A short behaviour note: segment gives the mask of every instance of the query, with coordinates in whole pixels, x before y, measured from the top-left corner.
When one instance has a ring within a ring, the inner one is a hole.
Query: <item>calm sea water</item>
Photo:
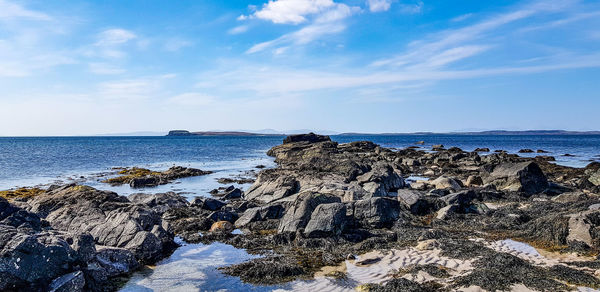
[[[157,169],[165,169],[172,165],[190,166],[217,171],[219,176],[251,168],[257,164],[268,164],[273,162],[264,154],[269,148],[281,143],[283,137],[275,136],[267,137],[0,137],[0,189],[68,181],[107,171],[114,167],[139,166]],[[586,166],[591,160],[600,160],[600,136],[515,136],[417,135],[383,136],[374,135],[370,136],[332,136],[333,141],[348,142],[368,139],[385,147],[404,147],[412,145],[418,141],[426,141],[424,148],[429,148],[433,144],[442,144],[448,147],[455,146],[471,152],[478,147],[488,147],[492,149],[502,149],[513,153],[523,148],[540,149],[548,151],[557,158],[557,163],[579,167]],[[522,154],[526,156],[534,156],[540,154]],[[567,153],[576,157],[561,156]]]

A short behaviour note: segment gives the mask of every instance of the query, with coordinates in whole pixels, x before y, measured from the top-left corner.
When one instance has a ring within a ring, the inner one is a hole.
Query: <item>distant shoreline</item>
[[[532,136],[536,135],[553,136],[586,135],[600,135],[600,131],[575,131],[553,130],[537,130],[515,131],[493,130],[495,131],[465,132],[449,132],[445,133],[427,132],[399,133],[355,133],[351,132],[347,133],[333,134],[330,136],[391,136],[410,135],[419,136],[442,135],[490,135],[507,136],[511,135],[524,136]],[[270,134],[246,132],[234,131],[204,131],[192,132],[185,130],[172,130],[165,136],[285,136],[289,134]]]

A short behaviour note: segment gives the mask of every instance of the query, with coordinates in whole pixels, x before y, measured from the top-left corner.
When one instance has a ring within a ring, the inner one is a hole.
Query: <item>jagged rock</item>
[[[588,179],[589,181],[590,182],[596,186],[600,186],[600,170],[598,170],[593,173],[592,173]]]
[[[534,153],[534,151],[530,149],[522,149],[517,152],[521,153]]]
[[[470,175],[467,179],[465,185],[465,186],[469,187],[476,186],[481,186],[483,185],[483,181],[481,177],[476,175]]]
[[[280,176],[273,180],[269,177],[268,179],[265,171],[258,176],[256,181],[246,192],[244,196],[245,200],[256,200],[264,203],[268,203],[291,195],[299,191],[299,183],[295,178],[288,176]]]
[[[389,192],[393,192],[405,186],[404,180],[395,172],[391,166],[383,164],[377,164],[372,170],[356,178],[359,184],[363,184],[363,188],[374,197],[383,196],[387,196]]]
[[[449,205],[447,206],[442,208],[437,211],[436,215],[436,219],[441,220],[446,220],[450,215],[450,214],[454,213],[459,209],[461,208],[456,205]]]
[[[279,233],[286,232],[296,232],[299,228],[304,228],[310,219],[312,213],[320,204],[333,203],[337,203],[341,202],[340,198],[334,196],[315,193],[301,193],[290,206],[282,218],[279,225],[278,230]]]
[[[590,196],[582,192],[567,192],[554,197],[551,200],[556,202],[565,203],[573,202],[582,201],[590,199]]]
[[[490,149],[488,148],[477,148],[473,151],[476,152],[490,152]]]
[[[502,190],[523,192],[527,194],[533,194],[542,192],[548,188],[548,182],[546,177],[536,162],[530,162],[512,163],[504,163],[497,165],[485,180],[485,182],[495,185],[498,189]]]
[[[74,234],[91,234],[97,244],[115,247],[121,247],[129,249],[141,260],[151,262],[161,257],[163,253],[173,245],[173,235],[164,230],[160,215],[144,205],[134,205],[127,198],[119,196],[115,193],[106,191],[100,191],[86,186],[70,186],[53,190],[47,194],[36,196],[28,202],[32,211],[45,218],[54,229],[65,231]]]
[[[311,217],[304,230],[304,234],[309,237],[323,237],[341,234],[347,224],[346,211],[346,206],[342,203],[329,203],[318,205],[317,207],[312,213]]]
[[[353,203],[353,217],[363,226],[377,228],[388,227],[400,217],[400,207],[399,203],[396,199],[384,198],[372,198],[370,199],[360,200]]]
[[[242,197],[243,193],[239,188],[234,188],[233,190],[227,191],[220,197],[225,200],[238,199]]]
[[[85,279],[83,274],[81,271],[77,271],[62,276],[52,281],[49,286],[49,292],[74,292],[83,291],[85,284]]]
[[[215,211],[219,210],[227,204],[223,202],[222,201],[210,198],[204,197],[196,197],[192,200],[191,204],[192,206],[196,206],[202,209],[213,211]]]
[[[304,142],[315,143],[320,142],[331,141],[330,137],[328,136],[318,135],[313,133],[310,133],[306,134],[290,135],[283,140],[283,144],[286,144],[300,142]]]
[[[443,202],[436,198],[432,197],[426,197],[422,192],[414,190],[402,189],[398,191],[398,201],[407,208],[409,209],[412,214],[417,215],[424,215],[429,213],[433,210],[439,209],[439,208],[444,206]]]
[[[184,197],[173,192],[166,192],[168,193],[146,194],[142,193],[132,194],[127,197],[132,202],[138,204],[143,204],[153,209],[157,213],[161,214],[172,208],[178,208],[187,206],[188,204],[187,200]]]
[[[239,228],[244,227],[251,223],[264,220],[271,219],[279,219],[283,214],[284,209],[282,205],[272,205],[268,206],[249,208],[236,220],[234,225]]]
[[[211,213],[208,217],[210,219],[214,221],[227,221],[231,223],[233,223],[240,217],[234,212],[223,210],[221,211],[216,211]]]
[[[432,185],[437,189],[448,189],[457,190],[461,189],[461,186],[458,181],[452,178],[444,176],[441,176],[435,179],[427,183]]]
[[[569,232],[567,237],[567,241],[572,244],[575,242],[582,242],[591,247],[598,247],[598,234],[600,234],[600,211],[596,210],[591,211],[586,211],[577,213],[569,216],[568,224],[568,228]]]
[[[459,206],[464,207],[470,205],[473,200],[479,198],[479,196],[475,191],[471,190],[464,190],[466,191],[462,191],[455,193],[450,194],[441,198],[447,205],[453,205],[455,204]]]

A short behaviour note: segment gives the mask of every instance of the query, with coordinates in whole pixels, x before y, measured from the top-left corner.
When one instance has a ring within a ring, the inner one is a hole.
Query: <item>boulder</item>
[[[356,177],[356,180],[361,184],[366,191],[374,197],[383,196],[387,196],[389,192],[393,192],[405,186],[404,180],[394,171],[392,167],[386,164],[376,164],[371,171]]]
[[[548,180],[536,162],[530,162],[510,163],[502,163],[496,166],[490,174],[483,180],[487,183],[495,185],[500,190],[524,192],[529,195],[542,192],[548,188]]]
[[[465,186],[470,187],[477,186],[481,186],[483,185],[483,181],[481,177],[476,175],[470,175],[467,179],[465,183]]]
[[[472,201],[479,198],[479,196],[475,191],[471,190],[463,190],[465,191],[455,192],[457,193],[452,193],[441,198],[441,200],[445,202],[448,205],[457,205],[461,207],[466,207],[470,205]]]
[[[196,197],[192,200],[191,204],[192,206],[196,206],[202,209],[211,211],[215,211],[219,210],[227,204],[223,202],[222,201],[210,198],[204,197]]]
[[[477,148],[473,151],[476,152],[490,152],[490,149],[488,148]]]
[[[596,171],[592,173],[588,179],[588,181],[592,183],[592,184],[596,186],[600,186],[600,170],[596,170]]]
[[[400,206],[398,200],[389,198],[374,198],[357,201],[353,203],[353,216],[358,223],[364,227],[381,228],[390,226],[400,217]]]
[[[243,193],[239,188],[235,188],[232,190],[226,191],[221,197],[222,199],[227,200],[237,199],[242,198]]]
[[[436,219],[441,220],[445,220],[452,214],[458,211],[459,209],[459,207],[455,205],[448,205],[438,210],[436,214]]]
[[[432,185],[437,189],[448,189],[457,190],[461,189],[461,187],[460,183],[456,180],[452,178],[445,176],[441,176],[433,180],[428,182],[428,184]]]
[[[307,192],[305,193],[300,193],[298,196],[290,206],[282,218],[279,225],[278,230],[279,233],[286,232],[295,232],[302,228],[305,228],[309,221],[313,212],[319,204],[336,203],[341,202],[340,198],[335,196],[327,195],[316,193]]]
[[[331,141],[330,137],[329,136],[319,135],[315,134],[311,132],[312,133],[304,134],[290,135],[283,140],[283,144],[287,144],[291,143],[302,142],[315,143],[320,142]]]
[[[310,221],[307,224],[304,233],[307,237],[326,237],[341,234],[347,224],[348,221],[346,217],[346,206],[342,203],[329,203],[327,204],[322,204],[317,206],[311,215]]]
[[[600,211],[596,210],[586,211],[570,215],[568,222],[568,230],[567,243],[574,244],[577,242],[584,243],[590,247],[598,248],[598,234],[600,234]]]
[[[412,214],[417,215],[425,215],[429,213],[433,210],[437,209],[444,206],[443,202],[438,199],[434,197],[429,196],[425,196],[422,192],[414,190],[406,189],[398,190],[398,200],[400,204],[406,207]]]
[[[535,152],[531,149],[522,149],[517,152],[519,153],[533,153]]]
[[[298,181],[294,177],[288,176],[280,176],[273,180],[269,177],[267,177],[266,173],[261,172],[256,181],[246,192],[244,196],[245,200],[256,200],[265,203],[269,203],[289,196],[298,192],[300,188]]]
[[[160,214],[164,213],[168,210],[172,208],[179,208],[184,207],[188,205],[188,201],[184,197],[173,192],[169,192],[165,193],[149,194],[139,193],[128,195],[128,199],[132,202],[138,204],[143,204],[151,208],[156,212]]]
[[[28,201],[32,211],[45,218],[54,229],[64,231],[75,235],[88,233],[92,235],[96,244],[124,248],[131,250],[139,260],[146,262],[152,262],[162,257],[163,253],[174,246],[173,236],[162,227],[167,224],[162,221],[160,214],[154,211],[145,205],[137,205],[130,202],[127,198],[119,196],[115,193],[106,191],[100,191],[90,187],[82,186],[69,186],[60,188],[46,194],[37,196]]]
[[[236,220],[234,225],[239,228],[244,227],[251,223],[264,220],[271,219],[279,219],[283,214],[284,209],[282,205],[269,205],[271,206],[256,207],[247,209],[240,217]]]

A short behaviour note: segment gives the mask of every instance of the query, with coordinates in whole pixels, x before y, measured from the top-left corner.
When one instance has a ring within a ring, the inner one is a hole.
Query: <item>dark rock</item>
[[[477,148],[473,151],[478,152],[490,152],[490,149],[488,148]]]
[[[494,185],[499,189],[503,190],[516,191],[532,194],[543,192],[548,186],[548,182],[546,177],[536,162],[522,162],[520,163],[503,163],[495,167],[493,170],[485,180],[486,183],[490,183]]]
[[[244,196],[245,200],[256,200],[267,203],[286,197],[298,192],[299,188],[299,183],[295,178],[287,176],[282,176],[272,180],[262,173],[261,173],[254,184],[247,190]]]
[[[306,227],[311,215],[318,205],[329,203],[337,203],[341,201],[338,197],[314,193],[301,193],[291,205],[282,218],[278,228],[278,232],[296,232],[298,229]]]
[[[400,217],[400,208],[399,203],[396,199],[382,198],[370,198],[372,199],[360,200],[353,203],[353,216],[362,226],[376,228],[389,227]]]
[[[196,206],[202,209],[213,211],[215,211],[219,210],[227,204],[223,202],[222,201],[210,198],[204,197],[196,197],[192,200],[191,204],[192,206]]]
[[[346,206],[342,203],[329,203],[318,205],[317,207],[313,212],[309,221],[304,231],[305,235],[309,237],[324,237],[341,234],[348,222],[346,215]]]
[[[172,208],[179,208],[184,207],[188,205],[188,201],[184,197],[173,192],[169,192],[165,193],[149,194],[140,193],[129,195],[128,198],[131,202],[138,204],[143,204],[151,208],[156,212],[160,214],[164,213],[168,210]]]
[[[315,143],[320,142],[331,141],[331,139],[327,136],[318,135],[313,133],[310,133],[306,134],[290,135],[283,140],[283,144],[293,143],[298,142],[302,142]]]
[[[52,281],[49,286],[49,292],[74,292],[83,291],[85,283],[85,279],[83,274],[81,271],[77,271],[62,276]]]
[[[548,153],[550,152],[540,149],[539,149],[535,152],[538,153]]]

